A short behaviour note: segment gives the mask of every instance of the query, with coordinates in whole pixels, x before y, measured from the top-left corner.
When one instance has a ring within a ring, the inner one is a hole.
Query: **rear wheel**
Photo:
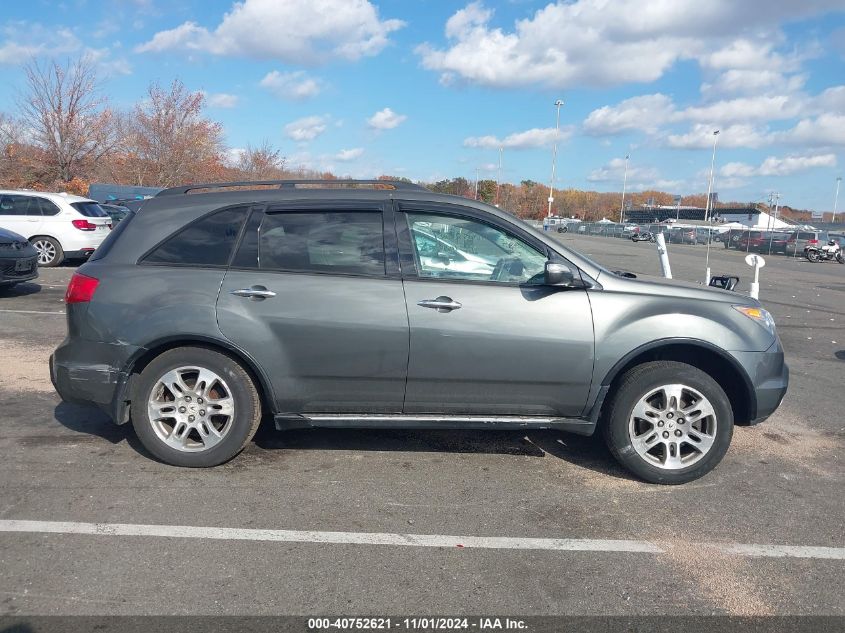
[[[560,226],[557,228],[557,232],[560,233],[566,233],[568,229],[567,228],[566,226]]]
[[[837,262],[841,264],[845,264],[845,256],[841,251],[836,253],[836,258]]]
[[[629,470],[646,481],[664,484],[680,484],[702,477],[719,463],[729,447],[733,430],[733,413],[725,392],[713,378],[699,369],[683,363],[657,360],[634,367],[619,380],[603,422],[605,439],[609,448],[619,462]]]
[[[62,247],[54,238],[43,236],[32,238],[31,242],[38,252],[38,265],[42,267],[54,267],[60,265],[64,259],[64,255]]]
[[[167,351],[148,364],[139,377],[133,395],[131,407],[133,426],[139,439],[154,456],[169,464],[188,467],[208,467],[224,463],[239,453],[252,438],[258,427],[261,415],[260,401],[253,381],[241,365],[226,355],[206,348],[184,347]]]
[[[817,251],[815,250],[809,250],[805,252],[806,258],[811,262],[815,263],[819,261],[819,255]]]

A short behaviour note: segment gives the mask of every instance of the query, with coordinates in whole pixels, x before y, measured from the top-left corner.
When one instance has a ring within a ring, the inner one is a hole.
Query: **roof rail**
[[[222,189],[238,187],[263,186],[276,186],[280,189],[294,189],[299,185],[323,185],[327,188],[338,186],[377,185],[396,190],[426,190],[423,186],[408,182],[388,180],[362,180],[340,179],[333,180],[325,179],[295,179],[289,180],[240,181],[236,182],[212,183],[205,183],[180,186],[164,189],[157,193],[155,197],[185,194],[193,190],[210,189]]]

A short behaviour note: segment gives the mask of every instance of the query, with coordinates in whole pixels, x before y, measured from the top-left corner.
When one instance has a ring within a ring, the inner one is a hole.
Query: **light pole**
[[[559,127],[560,109],[564,104],[563,100],[558,99],[553,103],[556,107],[556,118],[555,135],[553,147],[553,153],[551,179],[549,187],[548,208],[547,216],[551,217],[552,213],[552,209],[555,178],[557,152]]]
[[[623,223],[623,217],[625,201],[627,179],[627,175],[629,158],[629,154],[626,154],[625,159],[625,164],[623,181],[623,185],[622,198],[620,210],[620,224]]]
[[[833,212],[831,220],[831,223],[835,223],[835,219],[837,211],[839,190],[842,179],[842,177],[837,177],[836,182],[836,186],[834,202]]]
[[[712,189],[713,183],[716,148],[717,141],[720,130],[713,130],[713,148],[707,198],[705,212],[705,222],[707,223],[708,237],[709,239],[709,229],[710,213],[712,209]],[[711,272],[709,264],[710,244],[711,240],[707,239],[706,264],[706,270],[705,285],[709,285]]]

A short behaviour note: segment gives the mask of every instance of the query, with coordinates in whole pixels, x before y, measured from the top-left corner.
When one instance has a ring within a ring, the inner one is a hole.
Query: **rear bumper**
[[[94,405],[101,409],[116,421],[123,421],[122,394],[127,381],[127,375],[122,371],[129,359],[139,348],[127,345],[100,343],[88,341],[66,339],[51,356],[49,361],[51,382],[62,400],[73,403]]]

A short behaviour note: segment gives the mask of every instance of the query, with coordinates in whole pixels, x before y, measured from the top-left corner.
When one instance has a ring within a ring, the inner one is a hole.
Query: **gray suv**
[[[157,458],[177,466],[208,467],[230,460],[249,443],[263,415],[271,416],[277,428],[326,427],[556,429],[590,436],[599,428],[616,458],[636,475],[655,483],[683,483],[709,472],[727,452],[734,424],[755,424],[777,409],[787,389],[788,372],[773,320],[755,299],[678,280],[621,277],[495,207],[397,181],[275,181],[186,186],[165,190],[125,218],[73,277],[67,291],[68,336],[51,357],[51,377],[62,399],[99,405],[118,424],[131,422],[142,444]]]

